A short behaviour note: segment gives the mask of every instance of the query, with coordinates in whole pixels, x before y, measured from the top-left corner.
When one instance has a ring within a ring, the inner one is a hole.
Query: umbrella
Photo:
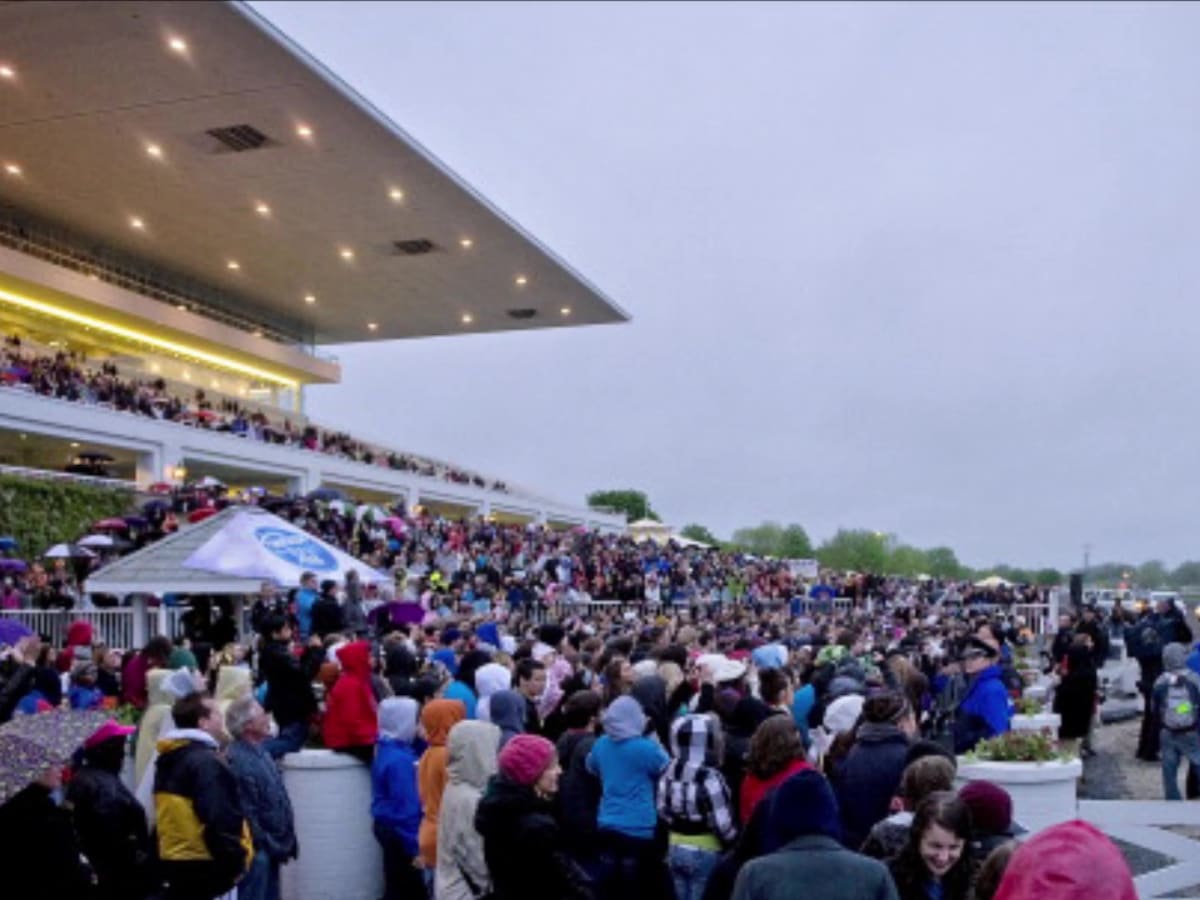
[[[141,516],[135,515],[126,516],[124,520],[130,527],[137,528],[142,528],[148,525],[149,523],[147,519]]]
[[[75,544],[63,543],[52,547],[42,555],[46,558],[91,558],[95,555],[86,548]]]
[[[132,546],[131,542],[119,538],[106,535],[89,535],[78,541],[78,546],[90,548],[117,549],[125,549]]]
[[[364,504],[356,509],[356,519],[361,521],[364,518],[369,516],[374,523],[382,523],[388,516],[387,511],[377,504]]]
[[[173,485],[165,482],[157,482],[150,485],[149,490],[150,493],[159,494],[169,494],[173,489]]]
[[[204,477],[195,483],[194,487],[203,488],[222,488],[226,486],[222,481],[210,475]]]
[[[28,567],[25,561],[18,559],[0,558],[0,572],[10,572],[17,573],[26,571]]]
[[[188,514],[187,518],[188,522],[194,524],[203,521],[219,512],[215,507],[206,507],[195,510]]]
[[[149,516],[164,512],[170,509],[170,503],[162,500],[150,500],[142,506],[143,513]]]
[[[114,517],[101,520],[97,522],[92,526],[93,530],[127,530],[128,526],[124,519]]]
[[[5,551],[15,549],[18,545],[18,543],[14,537],[8,536],[0,537],[0,550]]]
[[[0,617],[0,644],[15,646],[19,640],[34,633],[31,629],[17,619],[9,617]]]
[[[338,500],[345,500],[346,496],[341,490],[333,488],[319,488],[306,495],[306,499],[328,502]]]
[[[329,505],[330,509],[340,515],[345,515],[349,505],[345,500],[333,500]]]
[[[67,711],[57,710],[34,715],[18,717],[0,727],[0,759],[5,760],[0,770],[0,804],[5,803],[39,777],[46,769],[65,764],[76,750],[112,716],[108,711]]]

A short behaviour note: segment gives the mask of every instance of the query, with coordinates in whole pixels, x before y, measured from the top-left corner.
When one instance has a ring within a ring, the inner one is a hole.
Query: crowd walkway
[[[1095,825],[1121,844],[1135,873],[1135,884],[1143,900],[1163,898],[1200,900],[1200,803],[1136,800],[1081,800],[1079,817]]]

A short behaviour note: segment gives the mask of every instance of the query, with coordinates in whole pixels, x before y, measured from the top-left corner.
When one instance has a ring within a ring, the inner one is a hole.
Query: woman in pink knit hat
[[[492,778],[476,812],[475,827],[484,839],[484,854],[491,875],[495,900],[589,900],[593,896],[587,878],[568,856],[564,847],[553,804],[561,771],[554,745],[540,736],[521,734],[509,740],[498,756],[498,774]]]

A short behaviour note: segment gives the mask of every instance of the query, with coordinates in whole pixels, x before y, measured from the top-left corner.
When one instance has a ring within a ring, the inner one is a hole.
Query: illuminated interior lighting
[[[72,441],[69,445],[73,448],[78,448],[81,446],[79,442]]]
[[[177,309],[181,311],[187,311],[189,307],[185,304],[178,304]]]
[[[299,383],[295,379],[214,353],[164,338],[149,332],[144,332],[28,297],[0,288],[0,302],[84,327],[92,328],[110,335],[137,342],[164,351],[185,356],[198,362],[210,364],[285,387],[297,387]]]
[[[183,370],[182,377],[186,380],[190,381],[191,379],[190,372],[187,370]]]
[[[8,79],[10,80],[14,78],[16,74],[14,69],[8,65],[0,65],[0,78]]]
[[[149,156],[160,160],[162,156],[162,150],[160,146],[156,144],[148,144],[146,147],[146,151]]]
[[[145,226],[144,220],[139,217],[132,217],[130,220],[130,225],[133,229],[138,230],[144,230]]]
[[[403,200],[404,196],[403,192],[397,188],[393,188],[389,190],[389,196],[391,200],[398,202]]]
[[[178,37],[171,37],[168,41],[169,48],[173,51],[182,54],[188,52],[188,45],[184,40]]]
[[[268,216],[272,213],[270,207],[265,203],[261,202],[256,205],[255,210],[260,216]]]
[[[313,136],[313,131],[311,127],[306,124],[299,124],[296,128],[296,133],[300,138],[308,139]]]
[[[527,280],[526,276],[522,275],[518,275],[515,279],[516,286],[523,286],[527,284]]]
[[[263,335],[263,331],[260,329],[255,329],[253,332],[253,336],[261,338]]]
[[[310,305],[315,304],[317,299],[315,295],[311,294],[306,294],[304,297],[304,302]]]
[[[378,328],[378,324],[374,322],[370,322],[368,325],[368,329],[375,332]]]
[[[354,259],[355,255],[353,250],[349,248],[340,248],[339,254],[343,260],[350,261]]]
[[[219,388],[219,381],[216,379],[212,379],[210,383],[212,388],[217,389]]]
[[[470,249],[473,245],[473,241],[469,238],[462,238],[460,241],[460,245],[465,249]]]
[[[240,264],[235,260],[230,260],[226,262],[227,269],[232,270],[240,270]]]
[[[4,167],[6,173],[12,176],[19,176],[22,174],[22,170],[20,166],[14,163],[7,163]]]
[[[560,309],[561,315],[565,317],[570,315],[572,311],[570,307],[565,306]]]
[[[461,317],[461,322],[464,324],[471,324],[473,321],[473,316],[469,313],[464,313]]]

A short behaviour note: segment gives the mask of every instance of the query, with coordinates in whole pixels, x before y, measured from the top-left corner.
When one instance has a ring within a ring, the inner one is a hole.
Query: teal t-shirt
[[[644,736],[615,741],[605,734],[595,742],[587,760],[587,769],[601,780],[602,793],[597,819],[598,828],[612,830],[635,838],[646,839],[653,838],[657,821],[655,791],[658,778],[670,762],[669,757],[659,744]]]

